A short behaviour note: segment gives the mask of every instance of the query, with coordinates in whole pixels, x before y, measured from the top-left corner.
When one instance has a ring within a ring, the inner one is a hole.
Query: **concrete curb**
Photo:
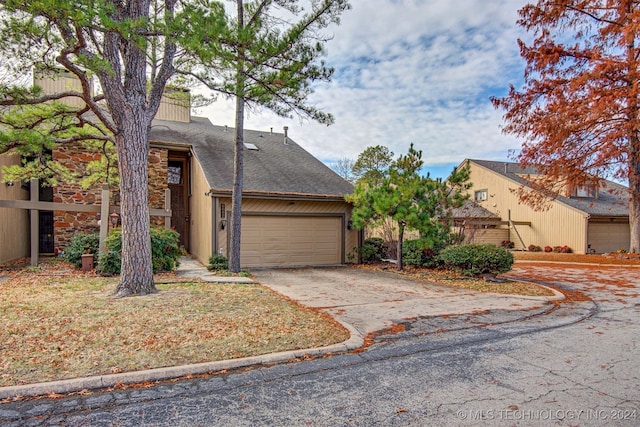
[[[243,358],[170,367],[157,368],[145,370],[72,379],[40,383],[4,387],[0,387],[0,400],[12,398],[33,397],[54,394],[62,394],[114,387],[119,385],[161,381],[194,375],[212,373],[241,368],[282,363],[298,358],[315,357],[321,357],[329,354],[344,353],[358,349],[364,344],[364,338],[355,328],[350,325],[340,322],[350,332],[350,338],[344,342],[323,347],[286,351]]]

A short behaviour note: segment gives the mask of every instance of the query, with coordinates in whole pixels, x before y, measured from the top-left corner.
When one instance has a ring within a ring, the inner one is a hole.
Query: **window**
[[[575,187],[572,193],[572,197],[585,198],[596,198],[597,194],[597,187],[593,184],[584,185]]]
[[[177,185],[182,184],[183,180],[183,163],[179,161],[169,161],[168,166],[168,184],[172,184]]]
[[[488,198],[488,190],[486,189],[481,190],[475,191],[474,196],[474,200],[477,201],[486,201]]]

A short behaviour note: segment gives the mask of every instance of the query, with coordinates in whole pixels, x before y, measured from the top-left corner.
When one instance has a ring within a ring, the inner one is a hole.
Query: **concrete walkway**
[[[482,293],[423,283],[391,273],[371,271],[346,267],[254,270],[256,281],[306,306],[325,311],[350,331],[350,338],[345,342],[320,348],[294,350],[245,358],[90,377],[10,387],[0,387],[0,400],[18,396],[37,396],[56,393],[61,394],[86,390],[112,387],[122,384],[152,382],[245,367],[286,362],[296,358],[313,357],[348,352],[362,347],[366,335],[412,319],[468,313],[473,314],[507,310],[523,318],[543,313],[548,309],[551,298],[521,297]],[[196,277],[208,282],[223,283],[253,283],[253,279],[233,276],[215,276],[196,260],[182,257],[177,273],[178,277]],[[563,298],[561,293],[554,298]]]

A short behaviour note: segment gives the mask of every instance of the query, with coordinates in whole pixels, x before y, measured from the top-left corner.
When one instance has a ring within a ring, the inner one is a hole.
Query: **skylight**
[[[259,149],[255,144],[251,143],[244,142],[243,145],[244,143],[245,148],[246,148],[250,150],[259,150]]]

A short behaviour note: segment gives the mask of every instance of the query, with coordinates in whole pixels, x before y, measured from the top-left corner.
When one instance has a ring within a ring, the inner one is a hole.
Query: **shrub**
[[[154,273],[166,271],[173,271],[178,264],[178,259],[182,252],[178,244],[179,234],[174,230],[163,227],[151,226],[151,233],[152,265]],[[109,233],[105,242],[105,247],[100,253],[98,261],[98,271],[103,274],[109,275],[120,274],[121,268],[122,236],[121,228],[116,228]]]
[[[545,253],[549,253],[553,251],[553,248],[552,247],[547,245],[547,246],[544,247],[544,251]]]
[[[572,252],[571,248],[565,245],[566,246],[557,246],[553,247],[552,251],[555,253],[570,253]]]
[[[487,273],[494,274],[498,274],[506,272],[510,270],[514,261],[513,254],[504,248],[486,244],[475,244],[469,245],[451,246],[443,250],[438,257],[443,264],[444,268],[450,269],[467,275],[474,276]]]
[[[403,243],[403,264],[415,266],[436,267],[438,264],[437,257],[439,248],[435,247],[434,246],[430,239],[422,238],[424,239],[408,240]]]
[[[531,244],[531,245],[528,246],[528,251],[531,252],[542,252],[542,248],[539,246]]]
[[[213,271],[220,271],[228,269],[228,259],[224,255],[218,254],[214,254],[209,259],[209,265],[207,266],[208,270]]]
[[[386,245],[383,239],[379,238],[369,238],[364,241],[363,245],[356,250],[360,256],[363,263],[367,264],[379,261],[383,258],[386,252]]]
[[[79,268],[82,266],[82,254],[97,254],[99,247],[99,233],[78,233],[72,237],[69,244],[66,248],[62,258]]]

